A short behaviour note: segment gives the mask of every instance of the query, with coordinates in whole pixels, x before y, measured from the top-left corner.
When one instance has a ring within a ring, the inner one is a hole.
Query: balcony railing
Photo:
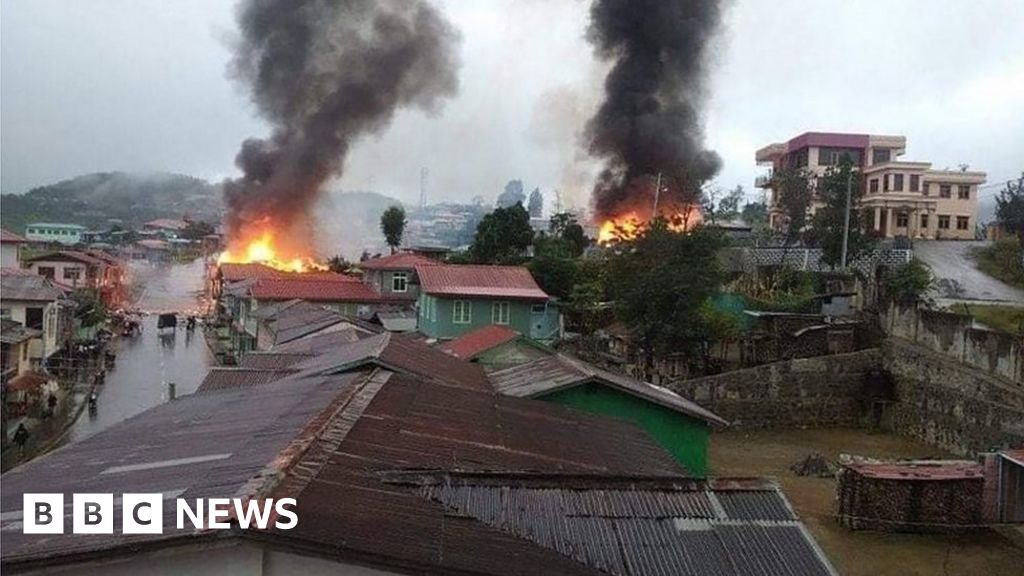
[[[770,188],[771,186],[772,176],[770,172],[768,174],[760,175],[755,178],[755,184],[754,184],[756,188]]]

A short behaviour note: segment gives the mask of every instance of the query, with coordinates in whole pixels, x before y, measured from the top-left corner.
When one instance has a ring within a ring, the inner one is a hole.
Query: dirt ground
[[[952,457],[941,451],[910,439],[886,434],[874,434],[862,430],[828,429],[829,430],[734,431],[712,434],[710,453],[711,474],[718,476],[762,476],[775,478],[799,515],[813,534],[837,570],[844,576],[934,576],[1019,576],[1024,574],[1024,550],[1015,547],[995,532],[985,531],[960,536],[883,533],[849,530],[840,526],[833,518],[834,509],[835,479],[798,477],[789,470],[789,466],[813,452],[819,452],[834,462],[841,452],[881,458]]]

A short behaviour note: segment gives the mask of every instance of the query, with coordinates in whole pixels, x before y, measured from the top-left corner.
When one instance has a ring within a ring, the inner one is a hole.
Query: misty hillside
[[[397,199],[373,192],[361,191],[335,191],[325,195],[321,200],[316,212],[320,226],[319,251],[326,255],[342,254],[351,259],[357,258],[364,249],[374,253],[386,250],[386,244],[380,229],[380,217],[389,206],[397,205],[405,207],[408,213],[410,208]]]
[[[0,200],[0,218],[3,228],[20,234],[24,233],[25,225],[31,222],[52,222],[75,223],[94,229],[106,228],[119,220],[125,225],[136,226],[156,218],[182,218],[185,214],[194,219],[219,222],[223,209],[220,187],[202,179],[180,174],[164,173],[137,174],[133,173],[111,172],[84,175],[50,185],[35,188],[23,194],[3,194]]]

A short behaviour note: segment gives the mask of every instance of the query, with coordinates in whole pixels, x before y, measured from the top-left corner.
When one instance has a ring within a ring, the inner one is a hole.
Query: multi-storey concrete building
[[[771,166],[773,172],[783,169],[797,169],[805,171],[814,178],[822,176],[829,167],[838,164],[843,155],[848,155],[864,174],[864,191],[859,208],[863,212],[865,225],[879,235],[888,238],[899,236],[934,239],[971,239],[975,237],[978,186],[985,182],[985,172],[961,170],[934,170],[929,163],[897,160],[906,150],[906,138],[902,136],[807,132],[783,143],[774,143],[758,150],[754,156],[758,164]],[[778,193],[773,188],[774,180],[771,173],[757,179],[756,186],[773,190],[769,211],[771,227],[775,229],[785,229],[787,218],[778,200]],[[811,214],[823,205],[816,194],[808,210]]]

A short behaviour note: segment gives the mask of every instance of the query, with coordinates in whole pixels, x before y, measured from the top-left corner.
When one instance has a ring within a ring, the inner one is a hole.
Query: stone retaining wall
[[[881,363],[879,349],[868,349],[851,353],[783,361],[713,376],[665,384],[669,388],[729,420],[733,426],[747,428],[824,427],[857,425],[870,408],[872,393],[868,391],[869,373],[877,370]]]

